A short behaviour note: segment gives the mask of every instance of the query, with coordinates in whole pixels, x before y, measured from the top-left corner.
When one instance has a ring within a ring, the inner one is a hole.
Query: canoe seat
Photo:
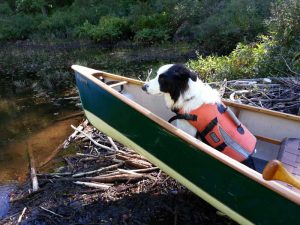
[[[287,170],[293,174],[293,175],[299,179],[300,179],[300,139],[298,138],[285,138],[282,142],[280,146],[278,157],[278,160],[282,162]]]

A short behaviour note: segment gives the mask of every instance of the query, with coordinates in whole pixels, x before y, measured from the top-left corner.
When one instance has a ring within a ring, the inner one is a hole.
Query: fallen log
[[[17,197],[10,200],[10,203],[21,202],[25,201],[31,198],[41,192],[45,190],[42,188],[40,188],[35,192],[28,193],[20,197]]]
[[[134,181],[142,179],[149,178],[147,175],[141,174],[120,174],[118,175],[108,176],[104,177],[100,176],[98,177],[87,177],[87,179],[91,179],[90,180],[99,182],[108,183],[124,181],[129,181],[127,180]]]
[[[78,133],[80,132],[78,131],[82,131],[88,124],[88,120],[86,120],[76,128],[78,129],[74,131],[67,139],[64,143],[65,143],[64,146],[64,148],[68,148],[67,147],[70,143],[71,142],[76,138]]]
[[[123,156],[118,154],[117,156],[116,154],[116,158],[119,159],[124,160],[126,165],[129,166],[140,169],[144,169],[152,167],[152,164],[145,160],[141,159],[132,158],[127,156]]]
[[[104,190],[110,189],[109,188],[113,185],[102,184],[98,183],[88,182],[75,181],[74,183],[76,184],[85,186],[99,189]]]
[[[23,217],[27,209],[27,207],[24,207],[24,210],[23,208],[22,212],[17,221],[17,225],[21,223]]]
[[[120,172],[124,173],[122,174],[118,174],[114,173],[106,175],[102,175],[93,177],[54,177],[50,179],[44,178],[39,180],[48,181],[52,180],[51,181],[51,182],[56,181],[65,181],[78,182],[76,181],[85,182],[89,182],[93,181],[95,182],[110,183],[120,181],[127,181],[129,180],[134,181],[140,179],[154,179],[151,175],[145,174],[141,174],[135,173],[131,171],[130,170],[125,173],[126,170],[121,170],[120,168]]]
[[[72,175],[72,177],[79,177],[87,175],[91,175],[92,174],[106,171],[115,169],[123,165],[124,163],[125,162],[120,162],[120,163],[113,165],[109,165],[111,166],[106,167],[91,171],[83,172]]]
[[[31,175],[32,185],[32,191],[34,192],[38,191],[39,187],[37,176],[36,170],[35,167],[35,161],[31,147],[26,142],[27,147],[27,151],[29,159],[30,175]]]
[[[40,207],[40,208],[47,212],[48,212],[56,216],[63,218],[63,216],[52,211],[41,206]]]
[[[83,111],[75,113],[59,118],[54,121],[62,121],[70,119],[76,117],[83,116],[84,114],[84,112]]]
[[[108,136],[109,137],[107,137],[113,148],[117,151],[119,151],[119,150],[112,138]]]
[[[81,133],[85,136],[97,146],[110,151],[115,151],[115,150],[111,148],[104,145],[100,144],[97,142],[89,135],[83,131],[76,128],[75,126],[71,125],[71,127],[75,130],[76,130]]]

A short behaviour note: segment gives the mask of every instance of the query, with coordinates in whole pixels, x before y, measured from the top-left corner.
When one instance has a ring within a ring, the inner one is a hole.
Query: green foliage
[[[0,16],[1,14],[4,15],[10,15],[12,14],[12,10],[7,2],[3,2],[5,3],[0,3]]]
[[[208,18],[203,18],[199,24],[194,26],[195,37],[208,48],[214,50],[222,49],[225,53],[232,49],[238,41],[250,41],[254,39],[257,34],[264,31],[264,25],[263,21],[269,14],[268,12],[270,0],[263,1],[257,0],[232,0],[228,1],[212,1],[216,4],[211,4],[209,8],[213,6],[212,13],[206,17]]]
[[[277,1],[272,5],[271,12],[271,18],[267,22],[269,29],[269,34],[273,39],[275,43],[270,50],[270,54],[265,63],[271,65],[271,72],[275,74],[290,74],[299,76],[300,72],[300,9],[300,4],[299,0],[288,0],[284,1]]]
[[[144,28],[144,29],[137,31],[136,36],[135,34],[134,40],[137,42],[151,43],[158,42],[163,42],[168,40],[169,38],[170,40],[169,30],[157,28]]]
[[[152,43],[157,42],[161,42],[166,41],[170,39],[171,33],[170,18],[166,13],[162,13],[160,14],[156,14],[145,16],[144,15],[137,18],[137,20],[133,21],[133,23],[131,27],[132,31],[135,33],[134,40],[138,42]]]
[[[205,81],[211,82],[212,81],[221,80],[225,78],[230,79],[244,78],[248,78],[260,76],[261,67],[261,63],[268,53],[267,46],[262,40],[261,42],[254,44],[250,44],[246,45],[241,43],[237,45],[236,49],[231,52],[228,56],[209,56],[205,58],[200,55],[197,60],[193,60],[189,61],[188,66],[199,73],[201,78]],[[261,37],[265,39],[267,37]]]
[[[162,13],[160,14],[154,14],[146,16],[143,15],[138,17],[135,21],[133,21],[132,29],[135,30],[141,30],[146,28],[151,29],[157,28],[160,27],[167,27],[169,24],[169,18],[167,14],[166,13]]]
[[[272,6],[271,11],[272,16],[267,22],[269,29],[270,34],[274,37],[274,39],[282,45],[287,46],[293,45],[298,40],[300,40],[300,0],[288,0],[282,1],[277,0]]]
[[[48,18],[42,21],[38,27],[39,31],[39,33],[50,34],[54,35],[57,37],[63,37],[69,34],[74,26],[80,24],[82,21],[80,15],[81,15],[85,13],[85,11],[78,15],[76,11],[68,10],[58,10]]]
[[[22,14],[14,15],[14,19],[10,19],[7,17],[2,17],[0,28],[0,40],[10,40],[11,38],[18,39],[25,39],[29,37],[29,34],[35,31],[36,27],[41,19],[38,15],[34,17]]]
[[[47,9],[50,10],[53,8],[68,6],[72,4],[74,0],[62,0],[64,1],[58,0],[18,0],[12,1],[14,0],[9,0],[11,6],[13,6],[19,12],[28,13],[40,13],[40,11],[43,15],[46,11],[44,12],[42,11]]]
[[[196,60],[188,63],[190,67],[199,72],[202,78],[209,81],[213,80],[226,78],[230,79],[241,78],[249,78],[251,77],[295,75],[299,76],[300,72],[300,15],[300,2],[297,0],[289,0],[285,1],[278,1],[272,5],[271,16],[267,22],[269,34],[269,36],[262,36],[260,42],[249,44],[238,44],[236,48],[227,56],[209,56],[205,58],[201,56]]]
[[[102,11],[97,12],[97,8],[87,7],[80,8],[78,7],[68,7],[70,8],[65,8],[57,10],[50,16],[41,22],[38,27],[38,33],[41,37],[50,35],[59,38],[71,37],[74,36],[74,30],[79,26],[80,26],[87,20],[94,22],[96,22],[99,18],[98,14],[102,14]]]
[[[35,30],[29,29],[23,36],[40,39],[47,38],[70,38],[77,34],[81,37],[90,38],[97,41],[115,41],[131,39],[138,42],[147,43],[151,43],[160,42],[168,40],[198,40],[205,48],[223,53],[229,51],[235,46],[237,42],[244,40],[251,40],[260,32],[264,31],[263,19],[267,17],[269,13],[269,3],[271,0],[262,1],[258,0],[232,0],[228,1],[212,0],[187,0],[183,1],[177,0],[167,0],[163,1],[157,0],[142,1],[130,0],[103,0],[99,1],[95,0],[66,0],[62,1],[56,0],[9,0],[10,7],[16,10],[17,15],[22,15],[31,16],[34,21],[37,15],[42,15],[45,17],[34,22],[37,25]],[[4,39],[19,39],[20,36],[6,35]],[[0,26],[6,26],[0,14]],[[7,17],[8,20],[15,21],[15,16]],[[103,18],[104,22],[99,22],[99,18]],[[26,27],[31,25],[24,24]],[[8,31],[12,34],[16,33]]]
[[[86,36],[92,38],[93,40],[110,42],[122,39],[125,39],[129,34],[130,33],[129,24],[128,20],[125,18],[114,17],[108,16],[103,16],[105,17],[101,17],[98,25],[94,25],[90,24],[87,20],[82,26],[78,28],[78,35],[82,37],[82,36]]]
[[[41,8],[46,6],[48,5],[46,1],[44,0],[16,0],[16,7],[17,11],[22,12],[29,13],[33,13],[41,10]]]

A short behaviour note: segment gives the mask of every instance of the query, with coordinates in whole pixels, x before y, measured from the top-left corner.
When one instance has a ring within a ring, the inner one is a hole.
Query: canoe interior
[[[239,107],[239,105],[226,102],[239,119],[257,138],[256,152],[253,154],[256,171],[261,173],[267,162],[273,159],[278,159],[280,154],[280,143],[286,138],[300,138],[300,119],[298,120],[295,116],[291,119],[288,115],[281,113],[275,113],[268,111],[260,110],[256,108],[251,109],[247,108]],[[125,84],[113,86],[113,89],[120,91],[122,87],[121,93],[126,97],[132,100],[158,116],[167,122],[175,114],[166,107],[163,96],[156,96],[150,95],[141,90],[142,82],[130,82],[130,81]],[[117,80],[110,77],[103,77],[103,74],[95,74],[94,76],[100,79],[104,79],[105,83]],[[288,169],[295,169],[295,165],[288,162],[283,162]],[[300,172],[295,170],[294,175],[299,177]],[[288,186],[291,189],[300,193],[298,190]],[[299,166],[299,171],[300,171],[300,164]]]

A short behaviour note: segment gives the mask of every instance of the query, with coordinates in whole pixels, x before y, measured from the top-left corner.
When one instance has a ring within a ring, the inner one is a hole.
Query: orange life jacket
[[[201,138],[202,141],[232,158],[240,162],[245,160],[254,152],[256,144],[256,138],[245,126],[241,124],[238,126],[228,112],[225,112],[229,109],[222,103],[218,104],[205,104],[185,115],[181,109],[175,119],[187,119],[191,125],[193,125],[198,131],[196,136]]]

